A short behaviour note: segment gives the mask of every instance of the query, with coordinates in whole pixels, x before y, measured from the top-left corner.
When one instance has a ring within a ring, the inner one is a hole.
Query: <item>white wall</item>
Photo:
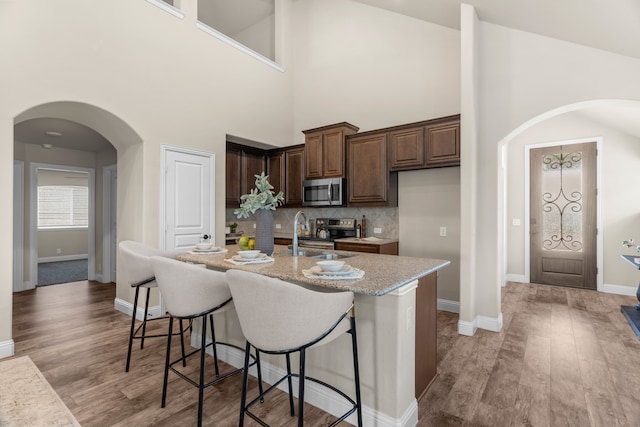
[[[476,195],[479,202],[476,215],[464,211],[462,221],[474,224],[474,229],[462,235],[462,240],[476,238],[478,243],[474,250],[478,260],[475,266],[463,258],[461,269],[471,264],[473,276],[477,278],[475,285],[465,280],[461,284],[461,295],[476,293],[474,298],[461,298],[461,313],[471,313],[475,307],[477,315],[492,319],[498,324],[500,317],[500,287],[504,274],[503,220],[502,215],[504,199],[500,186],[499,151],[504,138],[512,131],[529,120],[548,111],[571,104],[596,99],[640,99],[640,60],[511,29],[480,21],[478,47],[480,64],[479,79],[476,87],[467,88],[466,91],[478,91],[478,152],[474,159],[468,159],[477,169],[475,180],[477,192],[463,179],[461,193],[463,201]],[[461,321],[476,322],[478,317],[461,315]],[[470,101],[461,107],[463,112]]]
[[[292,129],[290,89],[290,74],[279,72],[195,28],[196,16],[188,15],[181,20],[144,1],[113,0],[108,2],[62,0],[54,3],[31,0],[9,0],[0,3],[0,56],[6,59],[0,72],[0,91],[3,100],[0,110],[0,183],[12,183],[13,137],[14,118],[30,108],[51,102],[70,101],[88,105],[84,110],[75,111],[75,119],[101,132],[118,149],[118,207],[119,239],[136,239],[155,246],[159,243],[159,208],[160,144],[171,144],[220,154],[225,152],[226,133],[281,146],[290,144]],[[11,339],[11,266],[12,238],[0,242],[1,261],[0,276],[0,343]],[[7,236],[12,236],[12,206],[0,207],[0,232]],[[224,155],[217,155],[215,169],[218,188],[222,188],[225,174]],[[224,218],[224,191],[216,191],[216,218]],[[130,288],[118,283],[118,298],[131,299]],[[109,126],[109,113],[121,121],[119,127]],[[216,236],[224,237],[224,224],[221,220],[216,227]],[[133,132],[122,132],[122,123],[127,124]],[[104,114],[93,114],[102,108]]]
[[[459,302],[460,266],[460,167],[399,172],[399,254],[403,256],[414,256],[449,260],[452,264],[439,271],[437,292],[440,299]],[[440,237],[440,227],[446,227],[446,237]]]
[[[293,91],[294,143],[304,143],[304,135],[299,131],[338,122],[347,121],[364,131],[460,113],[460,32],[454,30],[347,0],[308,0],[293,2]]]
[[[507,273],[517,275],[523,275],[525,271],[525,246],[524,223],[519,227],[511,226],[511,219],[516,218],[524,220],[525,216],[524,207],[525,184],[524,169],[524,145],[593,137],[603,137],[602,150],[598,153],[602,158],[602,186],[599,190],[602,207],[602,229],[604,245],[603,279],[605,285],[619,285],[628,286],[635,290],[638,279],[637,271],[630,267],[620,258],[620,254],[634,252],[622,247],[621,242],[631,237],[640,236],[640,208],[637,202],[640,198],[640,187],[629,185],[640,170],[640,139],[620,132],[584,116],[582,112],[570,112],[544,121],[531,127],[518,135],[508,144],[507,203]]]

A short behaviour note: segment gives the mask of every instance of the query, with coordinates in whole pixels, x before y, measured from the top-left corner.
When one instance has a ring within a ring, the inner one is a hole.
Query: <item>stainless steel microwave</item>
[[[303,206],[342,206],[346,205],[346,179],[342,178],[328,178],[324,179],[315,179],[303,181]]]

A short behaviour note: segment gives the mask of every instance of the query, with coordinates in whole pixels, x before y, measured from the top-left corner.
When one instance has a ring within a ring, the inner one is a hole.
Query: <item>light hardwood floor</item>
[[[456,333],[458,315],[446,312],[438,312],[438,376],[419,404],[420,426],[614,426],[640,426],[640,343],[620,312],[619,305],[634,305],[635,298],[551,286],[509,283],[503,290],[504,329],[500,334],[479,330],[474,337],[461,336]],[[129,317],[114,310],[115,285],[92,282],[69,283],[14,294],[14,338],[17,356],[29,355],[83,426],[196,425],[197,390],[173,374],[170,378],[167,408],[160,409],[165,339],[148,340],[144,350],[134,349],[131,372],[124,373]],[[205,391],[204,425],[237,426],[240,378],[236,377]],[[286,394],[276,391],[261,409],[268,422],[273,426],[295,425],[287,415]],[[308,405],[304,425],[315,426],[327,425],[333,418]]]

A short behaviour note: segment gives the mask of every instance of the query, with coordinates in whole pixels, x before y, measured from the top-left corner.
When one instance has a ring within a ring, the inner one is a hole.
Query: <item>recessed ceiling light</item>
[[[42,144],[43,148],[48,149],[50,149],[54,146],[52,144],[44,143],[46,144]]]
[[[46,131],[45,134],[46,135],[50,137],[61,137],[62,135],[62,133],[54,131]]]

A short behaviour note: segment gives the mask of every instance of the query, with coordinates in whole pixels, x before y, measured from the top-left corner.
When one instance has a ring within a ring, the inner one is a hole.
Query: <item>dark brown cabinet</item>
[[[397,206],[397,174],[390,174],[388,169],[387,150],[387,133],[376,133],[371,132],[349,137],[347,141],[348,172],[348,206]]]
[[[304,146],[301,145],[278,150],[268,152],[268,169],[269,181],[274,187],[274,192],[283,191],[285,199],[285,206],[298,206],[302,204],[302,191]]]
[[[304,174],[304,157],[305,151],[303,145],[292,148],[285,151],[285,165],[286,169],[285,178],[285,203],[289,206],[298,206],[302,205],[302,185]]]
[[[305,168],[305,177],[308,179],[338,177],[343,177],[346,175],[345,168],[345,138],[357,132],[358,128],[346,122],[303,131],[305,135],[305,146],[304,150]]]
[[[424,134],[424,127],[412,128],[389,132],[389,146],[390,170],[398,170],[412,168],[419,168],[424,166],[425,159],[424,154],[425,149]]]
[[[460,165],[460,115],[455,115],[386,129],[389,133],[389,153],[390,171],[408,170]]]
[[[267,171],[265,153],[261,150],[230,143],[227,143],[225,164],[226,166],[225,178],[226,176],[225,191],[226,207],[231,208],[238,208],[241,202],[240,196],[248,193],[251,189],[255,187],[255,176]]]
[[[361,243],[347,242],[335,241],[335,249],[338,250],[358,252],[371,253],[377,254],[398,255],[398,242],[393,242],[381,244],[367,244]]]
[[[440,166],[455,166],[460,164],[460,124],[459,120],[431,125],[425,127],[426,141],[426,162],[427,166],[439,167]]]

